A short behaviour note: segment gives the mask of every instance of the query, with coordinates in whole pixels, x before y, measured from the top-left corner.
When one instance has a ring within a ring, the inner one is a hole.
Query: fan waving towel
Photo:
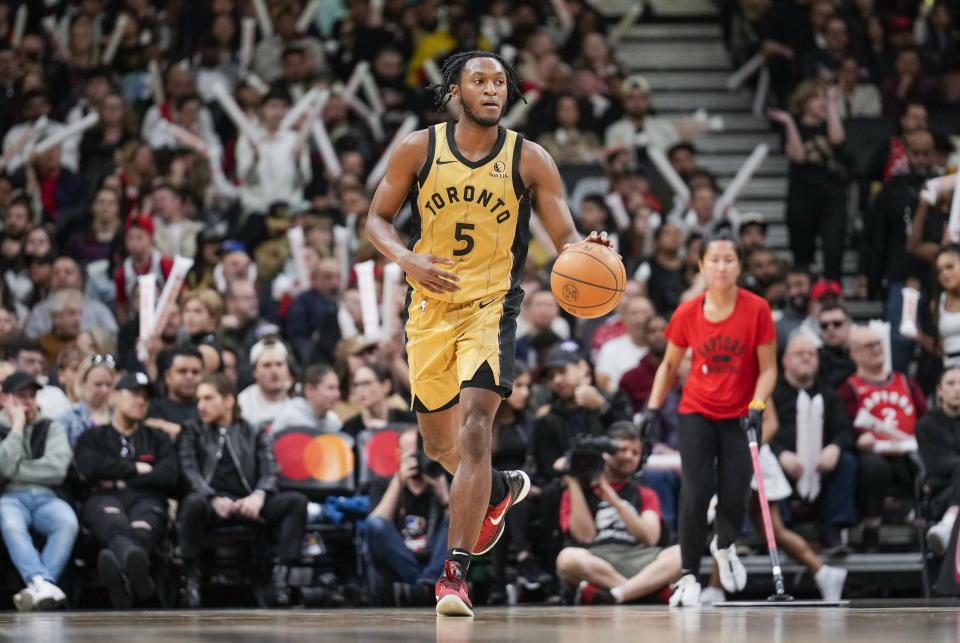
[[[802,389],[798,394],[796,406],[797,411],[796,426],[797,456],[804,468],[803,473],[797,481],[796,488],[800,497],[805,500],[812,501],[816,499],[820,490],[820,475],[817,469],[818,458],[823,445],[823,398],[821,394],[817,394],[812,398]]]

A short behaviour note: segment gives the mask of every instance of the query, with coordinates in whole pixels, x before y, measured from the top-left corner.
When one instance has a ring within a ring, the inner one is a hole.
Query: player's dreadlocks
[[[455,84],[459,85],[463,69],[466,63],[473,58],[490,58],[495,60],[503,66],[507,78],[508,94],[508,101],[515,99],[526,101],[520,89],[520,79],[513,67],[497,54],[480,50],[473,50],[449,55],[443,60],[440,70],[442,79],[439,84],[430,85],[430,89],[435,93],[435,108],[438,113],[442,111],[451,99],[450,86]]]

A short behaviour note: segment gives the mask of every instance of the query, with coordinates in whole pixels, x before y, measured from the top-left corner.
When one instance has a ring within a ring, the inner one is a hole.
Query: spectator
[[[62,163],[61,146],[56,146],[42,153],[36,153],[27,160],[25,168],[26,192],[35,205],[35,209],[41,211],[45,222],[54,222],[60,230],[81,212],[82,204],[88,203],[83,180]]]
[[[179,346],[171,350],[162,351],[157,360],[165,365],[160,374],[166,393],[163,397],[156,396],[151,399],[144,424],[152,428],[163,430],[172,440],[176,440],[187,422],[200,420],[196,404],[197,387],[203,372],[203,357],[197,349],[191,346]]]
[[[284,92],[276,89],[265,95],[261,105],[260,120],[264,133],[258,142],[254,143],[245,136],[240,136],[237,146],[237,173],[242,182],[241,199],[245,213],[266,213],[274,202],[282,201],[295,210],[303,209],[307,205],[302,196],[306,185],[312,179],[308,151],[297,130],[281,129],[280,125],[290,106],[290,96]]]
[[[602,436],[606,427],[619,420],[626,420],[630,418],[629,401],[619,392],[605,395],[590,383],[588,368],[576,355],[558,346],[549,354],[543,365],[541,376],[543,381],[548,383],[555,398],[546,413],[539,416],[534,425],[533,440],[533,452],[539,474],[548,480],[558,475],[567,465],[566,453],[578,435]]]
[[[680,578],[681,573],[680,550],[678,544],[663,550],[659,545],[661,533],[661,514],[657,496],[652,490],[638,485],[631,480],[639,467],[642,442],[635,426],[628,422],[616,422],[606,433],[618,445],[616,454],[604,456],[603,470],[596,479],[579,480],[572,475],[564,475],[564,482],[567,487],[563,494],[560,512],[560,524],[571,545],[562,549],[556,560],[558,573],[568,585],[577,587],[575,603],[581,604],[626,602],[651,594]]]
[[[825,20],[822,30],[823,47],[819,46],[806,52],[801,59],[801,70],[803,77],[814,79],[831,79],[836,76],[844,58],[848,53],[849,37],[847,24],[844,18],[835,15]]]
[[[101,548],[96,562],[100,581],[107,587],[112,607],[119,609],[130,608],[133,599],[146,600],[154,595],[156,587],[151,572],[151,559],[155,548],[165,534],[167,519],[167,497],[175,492],[179,476],[179,465],[173,443],[163,431],[145,426],[143,421],[147,413],[150,384],[144,373],[129,373],[119,380],[112,395],[113,417],[111,422],[85,431],[77,440],[75,458],[77,470],[82,475],[90,495],[83,503],[83,521],[93,534]]]
[[[925,22],[918,22],[919,32],[918,43],[925,59],[934,63],[933,67],[942,72],[954,69],[960,60],[960,37],[950,11],[950,6],[948,2],[942,0],[934,3],[926,17]]]
[[[822,524],[821,543],[825,549],[836,551],[844,545],[841,531],[856,522],[855,494],[857,463],[852,451],[854,444],[853,426],[843,403],[833,390],[817,383],[818,363],[817,347],[809,337],[801,334],[789,339],[782,360],[784,378],[779,379],[772,397],[780,427],[768,444],[793,487],[793,499],[818,506]],[[790,555],[808,566],[825,598],[829,592],[823,590],[835,572],[824,572],[826,579],[817,575],[822,566],[802,540],[794,534],[786,539],[777,538]],[[770,503],[775,524],[785,529],[778,504]]]
[[[181,315],[185,329],[193,345],[199,345],[202,340],[212,336],[217,331],[223,314],[224,304],[220,296],[215,290],[209,289],[184,292],[180,299]]]
[[[228,282],[224,297],[226,313],[221,319],[220,329],[217,336],[222,345],[242,354],[249,354],[250,348],[260,339],[268,334],[277,332],[277,327],[263,319],[260,315],[256,288],[253,282],[245,280],[233,280]]]
[[[364,430],[377,430],[385,428],[390,424],[416,422],[416,415],[411,411],[391,407],[388,400],[393,392],[393,384],[388,366],[380,362],[371,362],[358,367],[353,374],[351,398],[360,405],[360,412],[343,423],[342,431],[355,437]]]
[[[676,221],[677,225],[684,229],[686,233],[696,233],[702,236],[709,236],[715,231],[723,227],[728,227],[736,231],[739,218],[737,213],[728,208],[718,214],[716,210],[717,192],[712,186],[701,186],[691,189],[690,207],[681,219]]]
[[[112,422],[113,412],[110,397],[116,375],[114,358],[110,355],[88,355],[82,359],[77,369],[72,388],[76,391],[77,402],[66,411],[57,416],[57,420],[65,429],[66,435],[71,448],[75,448],[79,436],[89,429],[108,425]]]
[[[886,181],[899,174],[906,174],[910,172],[909,159],[907,153],[907,138],[915,133],[928,131],[928,109],[923,103],[910,102],[905,105],[903,112],[897,119],[898,135],[891,138],[887,145],[882,146],[873,157],[867,174],[874,181]]]
[[[148,195],[149,203],[146,214],[152,217],[154,228],[154,245],[161,254],[172,257],[182,256],[193,259],[197,251],[195,241],[198,233],[203,227],[202,223],[188,219],[186,209],[185,196],[182,191],[167,183],[158,183]]]
[[[49,285],[49,294],[63,290],[83,291],[84,285],[82,272],[77,261],[70,257],[60,256],[53,262]],[[109,308],[101,301],[93,297],[83,296],[80,326],[82,330],[101,328],[110,333],[118,332],[117,322]],[[38,305],[33,308],[25,323],[25,332],[29,337],[36,338],[52,331],[52,316],[47,305]]]
[[[37,393],[42,387],[35,377],[23,371],[16,371],[4,379],[1,386],[3,409],[0,413],[0,475],[4,480],[3,492],[0,496],[0,529],[11,560],[26,586],[12,597],[18,612],[56,609],[64,605],[66,596],[56,584],[69,561],[78,529],[77,518],[69,504],[57,496],[57,490],[64,480],[72,457],[63,426],[38,412]],[[36,550],[30,531],[31,527],[47,538],[41,553]]]
[[[812,278],[808,270],[804,267],[791,266],[786,272],[786,292],[779,318],[775,323],[778,347],[778,353],[782,353],[786,346],[787,341],[797,332],[805,332],[812,337],[819,339],[820,331],[816,320],[810,313],[810,298],[812,283]]]
[[[81,319],[83,307],[83,294],[78,290],[57,290],[48,297],[45,303],[51,318],[52,326],[50,332],[37,338],[38,342],[44,351],[47,370],[54,365],[62,352],[74,346],[81,329]]]
[[[743,286],[755,294],[766,299],[768,303],[774,306],[782,301],[786,287],[785,276],[782,271],[782,266],[771,250],[764,248],[757,248],[747,253],[745,263],[746,269],[742,279]]]
[[[746,253],[756,249],[767,247],[767,223],[761,214],[756,212],[749,212],[744,214],[740,217],[738,234],[740,245]]]
[[[205,528],[230,520],[264,523],[277,542],[278,561],[273,567],[268,596],[272,605],[284,607],[292,604],[287,575],[290,565],[299,562],[306,519],[306,498],[298,492],[277,492],[277,466],[269,433],[238,417],[235,390],[222,373],[204,377],[198,389],[198,407],[203,423],[189,424],[178,444],[180,464],[189,490],[178,509],[178,534],[184,565],[184,583],[181,594],[183,605],[192,608],[201,607],[200,582],[200,558]]]
[[[838,304],[824,306],[817,316],[822,344],[819,350],[819,373],[818,378],[823,385],[834,390],[843,383],[856,371],[856,366],[851,357],[849,340],[851,329],[851,320],[845,308]]]
[[[6,354],[7,358],[16,370],[23,371],[38,381],[45,371],[44,350],[36,341],[24,337],[15,338],[7,348]],[[35,396],[40,414],[50,418],[59,416],[63,412],[70,408],[70,401],[61,389],[48,383],[42,383]]]
[[[594,163],[598,161],[601,154],[600,142],[594,133],[583,129],[580,104],[573,95],[562,95],[556,100],[555,115],[556,129],[540,136],[537,141],[553,158],[558,165]]]
[[[285,320],[286,337],[293,347],[298,359],[305,364],[318,363],[332,364],[334,360],[334,350],[340,338],[336,298],[340,288],[341,267],[338,261],[332,258],[320,260],[311,273],[311,288],[296,297],[290,307]]]
[[[927,408],[925,396],[915,381],[902,373],[887,371],[884,365],[884,348],[880,336],[868,327],[858,327],[850,331],[849,343],[850,352],[857,369],[838,390],[858,433],[857,442],[859,469],[859,505],[864,524],[862,547],[867,551],[875,551],[879,545],[879,530],[884,499],[892,492],[906,498],[912,495],[914,473],[909,455],[897,450],[876,451],[878,441],[896,441],[912,437],[917,420],[925,415]]]
[[[927,530],[926,539],[929,548],[936,555],[942,555],[949,545],[960,504],[960,425],[960,369],[947,366],[941,374],[936,393],[936,406],[916,423],[916,436],[920,456],[926,471],[925,483],[930,489],[930,509],[933,519],[940,519]]]
[[[862,82],[861,67],[856,57],[847,54],[841,61],[836,73],[839,89],[835,95],[836,107],[839,117],[845,121],[851,118],[876,118],[881,116],[882,106],[879,90],[874,84],[867,82]]]
[[[939,250],[935,263],[938,282],[942,289],[939,299],[936,305],[937,336],[942,346],[943,368],[952,368],[960,366],[960,247],[955,244],[947,244]]]
[[[812,264],[815,241],[820,238],[824,253],[824,276],[836,280],[842,276],[842,256],[846,231],[846,195],[847,171],[843,147],[846,137],[836,106],[836,86],[826,91],[815,81],[804,81],[792,92],[790,112],[774,109],[767,111],[771,118],[785,127],[785,152],[790,161],[790,170],[786,217],[791,249],[796,264],[807,267]]]
[[[95,194],[90,208],[89,227],[75,231],[69,238],[65,246],[65,252],[84,265],[95,261],[110,260],[117,245],[117,237],[122,226],[119,194],[111,188],[101,187]]]
[[[290,400],[289,391],[292,384],[288,361],[288,350],[285,344],[272,336],[255,343],[250,352],[250,361],[254,383],[243,390],[237,397],[238,409],[244,420],[254,426],[270,422],[288,406]]]
[[[920,53],[913,45],[900,49],[896,55],[894,65],[894,76],[880,83],[880,90],[883,101],[883,114],[889,118],[900,118],[909,104],[918,103],[928,108],[938,106],[941,96],[939,85],[936,80],[922,72]]]
[[[909,173],[895,175],[886,182],[874,201],[872,209],[865,221],[860,252],[861,274],[866,276],[869,293],[884,293],[884,319],[890,322],[893,366],[894,370],[906,371],[916,343],[899,332],[903,304],[902,290],[911,274],[913,261],[907,252],[906,245],[909,229],[912,224],[914,210],[919,200],[919,193],[932,171],[934,148],[933,138],[927,132],[917,131],[907,136],[907,156],[909,163]]]
[[[672,167],[682,178],[690,176],[698,166],[696,156],[698,152],[694,144],[688,141],[681,141],[669,147],[667,151],[667,157]]]
[[[157,283],[157,293],[161,292],[163,285],[168,277],[173,266],[173,261],[154,246],[154,224],[150,216],[136,214],[129,217],[125,224],[125,245],[128,255],[116,270],[115,278],[117,317],[124,324],[130,315],[128,304],[136,286],[138,277],[150,274],[154,276]]]
[[[642,411],[649,396],[656,370],[666,350],[666,340],[662,333],[666,327],[666,318],[660,315],[653,315],[646,320],[644,326],[645,341],[648,351],[640,360],[638,365],[626,371],[620,379],[618,387],[620,391],[630,399],[635,413]]]
[[[605,134],[605,145],[609,148],[625,145],[635,155],[635,150],[650,145],[664,151],[679,140],[691,138],[705,131],[705,126],[691,119],[673,122],[665,118],[651,115],[651,85],[644,76],[634,75],[627,78],[622,82],[621,89],[624,117],[607,128]]]
[[[634,279],[646,284],[647,294],[656,311],[665,316],[670,316],[680,302],[680,298],[689,286],[686,279],[681,252],[683,245],[683,234],[681,229],[675,222],[667,221],[659,226],[654,233],[654,255],[637,269]]]
[[[340,386],[336,371],[329,365],[311,365],[304,370],[301,382],[303,397],[293,397],[275,417],[271,425],[271,430],[273,434],[289,428],[308,427],[322,433],[334,433],[339,431],[343,425],[338,416],[333,412],[333,408],[340,397]]]
[[[78,337],[78,345],[61,353],[55,366],[57,383],[64,392],[71,403],[76,404],[79,400],[75,393],[74,386],[76,378],[76,373],[83,359],[89,354],[95,354],[92,352],[86,351],[79,346],[79,335]]]
[[[436,471],[425,470],[420,466],[417,427],[409,426],[399,432],[397,443],[398,469],[391,479],[376,480],[371,486],[370,495],[372,510],[365,523],[366,547],[370,557],[370,573],[373,584],[382,593],[386,579],[394,579],[392,587],[395,606],[431,606],[434,602],[434,585],[442,570],[447,546],[449,488],[442,468]]]
[[[600,350],[595,365],[595,377],[598,387],[604,391],[617,391],[621,377],[627,371],[637,366],[650,350],[646,340],[647,323],[655,312],[650,300],[640,295],[632,298],[623,308],[622,320],[626,329],[626,334],[606,342]]]

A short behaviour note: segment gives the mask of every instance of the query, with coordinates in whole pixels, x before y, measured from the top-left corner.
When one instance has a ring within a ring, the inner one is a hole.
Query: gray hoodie
[[[61,424],[39,415],[25,426],[22,435],[14,434],[10,428],[12,423],[6,411],[0,411],[0,481],[6,482],[1,491],[37,489],[52,490],[64,482],[72,456],[65,430]],[[45,438],[41,439],[39,424],[42,419],[48,421]]]
[[[342,426],[342,422],[336,414],[329,410],[323,418],[318,418],[306,400],[300,396],[289,400],[271,423],[271,433],[295,427],[315,427],[323,433],[333,433],[339,431]]]

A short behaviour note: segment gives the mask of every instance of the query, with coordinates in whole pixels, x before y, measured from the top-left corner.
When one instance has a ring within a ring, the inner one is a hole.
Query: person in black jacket
[[[154,595],[155,587],[150,572],[150,555],[165,533],[167,518],[167,497],[175,491],[179,476],[179,466],[173,443],[163,431],[143,425],[147,410],[150,382],[144,373],[128,373],[119,380],[113,394],[114,415],[112,424],[88,429],[78,438],[74,458],[78,472],[89,488],[91,495],[83,504],[82,519],[103,547],[98,556],[98,575],[107,587],[112,605],[117,608],[129,608],[133,598],[146,599]]]
[[[931,511],[934,516],[941,516],[940,521],[931,527],[926,534],[928,548],[938,555],[944,553],[949,543],[957,514],[960,509],[960,368],[954,367],[945,370],[941,375],[937,390],[937,406],[917,422],[915,433],[921,458],[926,470],[925,482],[931,492]]]
[[[198,388],[198,406],[203,424],[190,423],[182,432],[178,444],[181,466],[189,491],[180,504],[178,519],[178,532],[185,573],[182,597],[185,607],[200,607],[200,559],[203,534],[206,527],[232,521],[264,523],[277,536],[279,562],[274,566],[270,588],[270,601],[277,606],[289,606],[291,601],[287,578],[289,565],[299,561],[306,520],[307,498],[298,492],[277,492],[277,465],[270,436],[265,430],[255,428],[239,417],[234,386],[224,375],[217,373],[205,376]]]
[[[621,393],[603,394],[591,384],[587,368],[577,355],[562,348],[556,348],[548,356],[542,367],[542,380],[550,385],[555,398],[547,414],[537,419],[533,433],[533,452],[538,470],[538,479],[542,481],[556,477],[566,466],[565,455],[578,435],[603,436],[608,427],[618,420],[630,420],[630,401]]]

